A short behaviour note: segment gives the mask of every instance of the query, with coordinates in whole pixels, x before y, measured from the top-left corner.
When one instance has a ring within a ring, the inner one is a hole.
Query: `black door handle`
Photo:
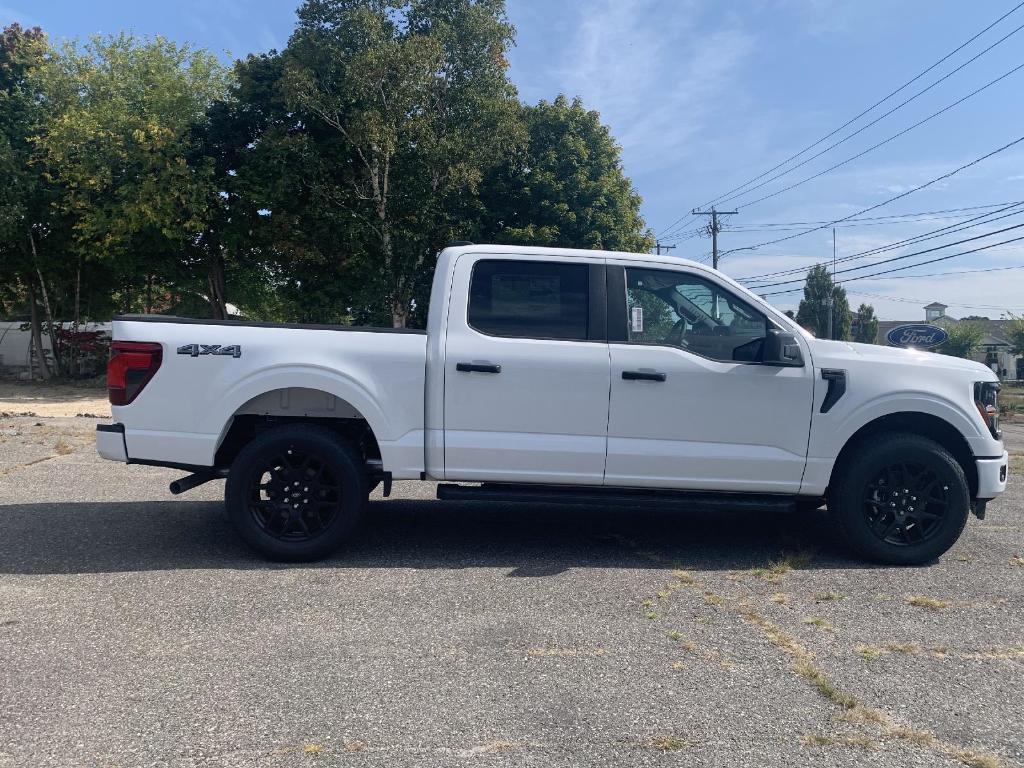
[[[665,382],[667,378],[666,374],[662,372],[650,371],[622,371],[622,379],[627,380],[641,380],[661,382]]]
[[[456,370],[462,372],[471,372],[492,373],[496,374],[501,372],[501,367],[499,364],[483,363],[474,363],[460,362],[456,364]]]

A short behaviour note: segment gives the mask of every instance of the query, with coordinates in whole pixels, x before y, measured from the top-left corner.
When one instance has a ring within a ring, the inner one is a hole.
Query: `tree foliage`
[[[878,319],[875,314],[873,306],[863,303],[858,308],[856,318],[856,328],[853,341],[864,343],[874,343],[878,332]]]
[[[823,265],[814,265],[808,272],[804,289],[804,296],[799,305],[796,317],[797,322],[819,338],[829,338],[829,315],[831,307],[832,319],[832,339],[841,340],[849,339],[851,323],[849,307],[845,289],[835,284],[831,276]]]
[[[515,37],[502,0],[305,0],[286,49],[248,57],[226,70],[210,53],[164,39],[117,34],[53,47],[41,30],[10,25],[0,36],[0,167],[7,183],[0,191],[0,314],[29,318],[37,336],[67,319],[107,319],[118,310],[225,316],[231,304],[255,319],[407,325],[425,322],[436,253],[453,239],[645,251],[651,245],[637,195],[622,168],[619,147],[597,113],[566,97],[524,106],[508,78],[506,54]]]
[[[984,332],[981,326],[971,322],[960,321],[955,323],[943,323],[948,335],[948,339],[935,349],[942,354],[964,358],[969,358],[975,353],[980,345]]]

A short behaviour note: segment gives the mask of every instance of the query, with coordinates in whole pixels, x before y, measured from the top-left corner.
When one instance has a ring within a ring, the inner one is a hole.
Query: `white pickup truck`
[[[226,510],[242,538],[270,558],[300,561],[326,556],[351,536],[365,512],[368,492],[380,482],[389,493],[392,480],[437,480],[440,499],[597,503],[679,502],[707,508],[779,511],[826,506],[850,548],[869,559],[898,564],[919,564],[940,556],[957,540],[971,511],[983,518],[986,504],[1006,489],[1007,461],[998,424],[998,378],[984,365],[927,352],[815,339],[784,315],[721,273],[677,258],[615,252],[457,244],[438,255],[426,331],[128,316],[115,319],[108,383],[114,423],[98,426],[97,449],[108,460],[179,468],[192,473],[170,486],[175,494],[217,477],[226,477]]]

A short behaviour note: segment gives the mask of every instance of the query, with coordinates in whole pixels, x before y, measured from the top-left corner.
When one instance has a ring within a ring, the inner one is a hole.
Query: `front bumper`
[[[124,424],[99,424],[96,428],[96,439],[97,451],[102,458],[126,463],[128,459],[127,455],[124,432]]]
[[[976,462],[978,481],[977,499],[992,499],[1005,491],[1008,473],[1008,454],[1005,450],[1001,457],[977,459]]]

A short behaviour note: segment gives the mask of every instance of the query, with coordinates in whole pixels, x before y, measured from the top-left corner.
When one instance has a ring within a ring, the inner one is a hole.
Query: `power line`
[[[991,204],[945,209],[853,219],[838,226],[842,229],[863,226],[877,226],[963,218],[971,215],[967,212],[961,217],[941,215],[995,208],[1013,204],[1005,202]],[[793,222],[756,222],[744,225],[725,227],[729,232],[744,233],[779,231],[795,231],[786,227],[792,228],[831,223],[827,221],[797,221]],[[679,242],[703,235],[703,228],[669,236],[663,240],[670,242],[674,241]],[[1020,204],[1024,201],[1015,201]]]
[[[702,204],[704,206],[715,203],[761,179],[786,165],[834,136],[866,115],[891,98],[904,90],[979,38],[1023,6],[1024,2],[1021,2],[927,68],[837,128],[793,155],[759,175],[719,196]],[[687,216],[684,214],[674,221],[659,234],[664,235]]]
[[[953,170],[911,189],[850,215],[810,229],[794,234],[731,251],[748,250],[754,250],[764,246],[786,241],[812,233],[840,223],[877,209],[953,176],[958,173],[1002,152],[1024,141],[1024,134],[1010,142]]]
[[[877,276],[905,270],[962,256],[987,250],[1007,244],[1024,240],[1023,236],[993,244],[917,263],[865,275],[854,276],[838,282],[838,284],[844,284],[853,281],[872,278]],[[802,291],[802,287],[760,294],[762,297],[792,293]]]
[[[898,302],[906,303],[921,304],[926,300],[907,297],[900,297],[856,291],[848,291],[849,295],[862,296]],[[970,309],[983,309],[1004,310],[1004,311],[1021,309],[1016,307],[1011,307],[996,305],[983,305],[954,303],[949,306]]]
[[[862,151],[806,178],[748,202],[739,204],[739,208],[745,208],[791,190],[833,171],[889,143],[950,110],[1013,74],[1024,68],[1024,64],[1021,64],[963,97],[937,111],[908,127]],[[781,174],[741,194],[744,195],[763,185],[775,180],[806,163],[818,157],[826,151],[838,145],[843,142],[838,142],[822,152]],[[1023,24],[1014,32],[1024,29]]]
[[[913,275],[898,275],[884,279],[892,280],[895,279],[908,279],[949,276],[980,273],[997,272],[1002,271],[1024,269],[1024,265],[1015,265],[1015,266],[984,268],[965,270],[951,271]]]
[[[856,271],[860,269],[869,269],[873,267],[919,256],[923,256],[927,253],[933,253],[955,246],[959,246],[986,238],[990,238],[995,234],[1000,234],[1016,229],[1020,229],[1024,224],[1016,224],[993,231],[978,234],[974,237],[955,241],[931,248],[927,248],[923,251],[916,251],[880,261],[873,261],[869,264],[863,264],[839,270],[833,269],[833,275]],[[767,283],[762,286],[755,286],[755,289],[770,288],[777,286],[783,286],[789,283],[800,283],[804,278],[795,278],[791,280],[784,280],[777,283]]]
[[[1024,200],[996,210],[986,212],[958,222],[891,243],[842,257],[837,262],[843,263],[894,250],[907,245],[917,244],[959,232],[970,230],[982,224],[988,224],[1023,213]],[[774,272],[738,278],[738,282],[762,282],[767,279],[805,273],[808,267],[804,266]],[[1002,213],[1009,209],[1011,213]]]

